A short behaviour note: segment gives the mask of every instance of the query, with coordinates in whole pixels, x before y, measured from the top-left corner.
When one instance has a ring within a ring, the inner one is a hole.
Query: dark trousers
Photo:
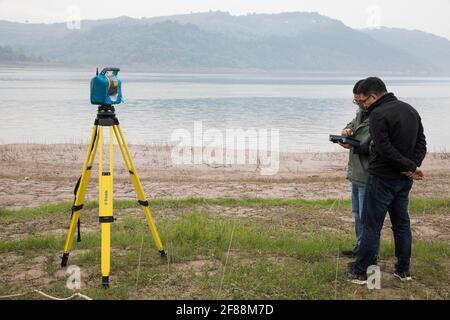
[[[395,254],[397,259],[396,270],[400,272],[409,271],[411,252],[412,237],[408,209],[409,193],[412,187],[413,183],[412,179],[392,180],[387,180],[373,175],[369,175],[366,190],[362,213],[362,219],[363,229],[360,247],[357,253],[357,258],[352,271],[357,274],[365,274],[368,267],[375,264],[381,232],[387,211],[389,212],[395,243]]]

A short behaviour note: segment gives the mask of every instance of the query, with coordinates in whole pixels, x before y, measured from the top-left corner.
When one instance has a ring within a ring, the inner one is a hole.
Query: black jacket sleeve
[[[354,151],[355,154],[369,156],[370,152],[369,144],[360,144],[359,147],[354,147],[353,151]]]
[[[418,167],[420,167],[425,156],[427,151],[426,142],[423,126],[420,117],[419,119],[419,130],[418,132],[416,144],[414,150],[413,159],[412,159]]]
[[[414,172],[417,167],[416,163],[402,155],[392,144],[389,137],[389,129],[387,121],[385,118],[376,113],[372,113],[370,118],[369,123],[372,133],[372,138],[374,143],[374,147],[376,151],[379,155],[387,160],[397,167],[402,171],[410,171]]]

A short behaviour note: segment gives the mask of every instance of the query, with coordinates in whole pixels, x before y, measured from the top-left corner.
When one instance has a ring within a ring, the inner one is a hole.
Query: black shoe
[[[367,274],[356,274],[351,271],[347,273],[347,277],[349,281],[355,284],[362,285],[368,284],[367,283]]]
[[[394,276],[402,281],[411,281],[412,279],[412,277],[409,271],[402,272],[396,271],[394,272]]]

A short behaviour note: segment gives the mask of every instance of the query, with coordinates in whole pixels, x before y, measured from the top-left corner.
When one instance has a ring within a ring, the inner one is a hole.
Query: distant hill
[[[378,41],[387,45],[394,47],[399,50],[406,51],[414,58],[421,61],[431,69],[436,70],[442,69],[448,71],[448,67],[450,59],[450,41],[443,37],[436,36],[432,34],[416,30],[409,30],[394,28],[380,28],[378,29],[367,29],[363,31]]]
[[[251,14],[243,16],[233,16],[225,12],[207,12],[163,17],[137,19],[126,17],[93,21],[81,21],[81,30],[69,30],[65,23],[45,24],[25,24],[0,21],[0,45],[5,45],[33,56],[40,56],[51,62],[93,64],[138,64],[163,69],[248,69],[294,71],[347,72],[445,73],[450,75],[450,40],[422,32],[399,29],[356,30],[345,26],[342,22],[314,13]]]

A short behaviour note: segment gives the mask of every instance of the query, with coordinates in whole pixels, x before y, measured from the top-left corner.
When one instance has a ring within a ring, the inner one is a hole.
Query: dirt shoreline
[[[129,145],[130,150],[146,193],[149,198],[171,198],[178,199],[194,197],[217,198],[228,197],[239,198],[246,197],[325,199],[329,198],[346,199],[350,197],[349,182],[345,179],[348,154],[344,152],[326,153],[279,153],[279,171],[273,175],[261,175],[261,164],[231,165],[206,164],[196,165],[177,165],[172,160],[170,146]],[[45,203],[73,200],[73,188],[81,171],[88,145],[80,144],[0,144],[0,206],[9,208],[34,206]],[[425,198],[450,198],[450,153],[429,153],[422,166],[427,178],[413,186],[412,196]],[[115,179],[114,190],[116,199],[134,198],[134,190],[130,182],[118,148],[115,147]],[[93,171],[87,199],[94,201],[97,197],[97,164]]]

